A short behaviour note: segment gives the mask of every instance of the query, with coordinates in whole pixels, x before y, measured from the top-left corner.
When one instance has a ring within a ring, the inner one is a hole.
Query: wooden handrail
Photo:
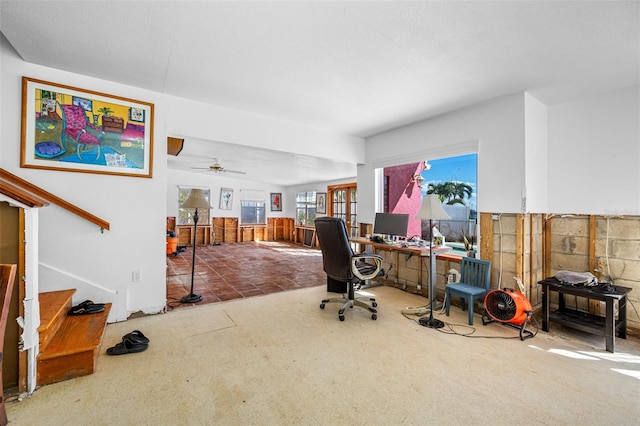
[[[24,180],[1,168],[0,169],[0,188],[9,192],[6,196],[14,196],[16,200],[31,206],[36,206],[40,207],[46,205],[42,200],[48,201],[61,207],[84,219],[89,221],[99,226],[102,231],[110,229],[110,224],[106,221],[56,196],[48,192],[43,189]],[[30,198],[29,194],[33,195]],[[25,200],[31,202],[24,202]]]

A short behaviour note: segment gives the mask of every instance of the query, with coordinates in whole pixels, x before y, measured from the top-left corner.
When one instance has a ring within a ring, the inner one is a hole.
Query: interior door
[[[351,238],[357,237],[359,232],[359,225],[357,219],[357,183],[351,183],[349,184],[333,186],[328,188],[330,204],[329,211],[331,216],[340,218],[344,220],[346,224],[347,230]]]

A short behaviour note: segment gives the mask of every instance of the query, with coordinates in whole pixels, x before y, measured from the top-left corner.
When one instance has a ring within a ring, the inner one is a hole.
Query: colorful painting
[[[23,77],[21,167],[64,171],[145,177],[152,178],[153,130],[153,104],[59,84]]]
[[[280,193],[272,193],[270,194],[271,198],[271,206],[270,210],[273,211],[282,211],[282,194]]]

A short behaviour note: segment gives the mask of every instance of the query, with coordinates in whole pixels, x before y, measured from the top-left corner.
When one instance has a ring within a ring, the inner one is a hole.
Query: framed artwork
[[[271,202],[271,206],[270,210],[273,211],[282,211],[282,194],[280,193],[272,193],[270,194]]]
[[[131,107],[129,112],[129,116],[130,120],[138,122],[144,122],[145,114],[145,113],[144,109],[139,108],[135,108]]]
[[[89,111],[89,112],[93,111],[92,101],[91,100],[79,98],[74,96],[72,99],[73,106],[74,105],[82,107],[85,111]]]
[[[317,194],[316,192],[316,213],[325,214],[326,214],[327,210],[326,201],[327,193],[322,192],[318,192]]]
[[[232,208],[233,196],[233,189],[227,188],[221,188],[220,197],[220,201],[219,208],[222,210],[231,210]]]
[[[153,104],[89,90],[23,77],[22,82],[22,106],[21,167],[52,170],[152,178],[153,141]]]

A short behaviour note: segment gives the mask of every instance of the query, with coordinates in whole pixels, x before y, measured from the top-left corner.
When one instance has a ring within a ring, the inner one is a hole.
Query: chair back
[[[80,106],[72,105],[62,105],[61,103],[60,107],[63,113],[63,118],[65,122],[65,128],[71,131],[78,131],[83,129],[86,127],[87,119],[85,111]]]
[[[341,281],[348,281],[354,278],[351,267],[351,259],[353,256],[353,251],[350,245],[345,223],[342,219],[331,217],[321,217],[315,219],[315,223],[316,233],[323,256],[323,267],[326,274],[332,278]]]
[[[461,272],[460,283],[462,283],[483,289],[488,291],[490,287],[491,261],[474,258],[464,257],[461,260]]]

